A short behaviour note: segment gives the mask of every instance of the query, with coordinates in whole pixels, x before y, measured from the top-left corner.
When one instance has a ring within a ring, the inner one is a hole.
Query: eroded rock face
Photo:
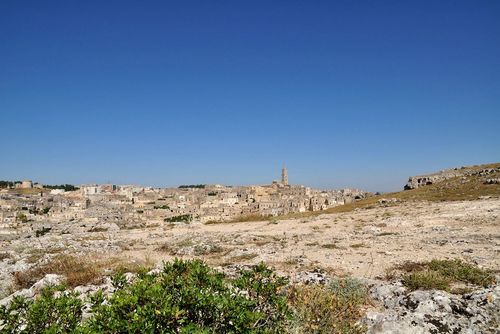
[[[408,190],[419,188],[419,187],[436,183],[452,178],[461,176],[464,177],[474,176],[477,175],[482,177],[490,175],[495,173],[500,172],[500,168],[471,169],[467,167],[463,167],[457,168],[443,170],[437,173],[430,174],[417,176],[411,176],[403,189]]]
[[[408,293],[401,283],[385,283],[372,281],[370,290],[372,298],[377,302],[381,302],[381,309],[367,312],[362,321],[368,328],[368,333],[457,333],[498,333],[500,329],[500,289],[499,285],[462,295],[453,295],[446,292],[433,290],[429,291],[415,291]]]

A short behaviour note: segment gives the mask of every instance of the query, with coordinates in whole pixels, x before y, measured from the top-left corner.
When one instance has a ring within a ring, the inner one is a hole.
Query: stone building
[[[281,183],[286,186],[286,185],[290,184],[288,182],[288,174],[287,170],[285,166],[283,166],[281,174]]]

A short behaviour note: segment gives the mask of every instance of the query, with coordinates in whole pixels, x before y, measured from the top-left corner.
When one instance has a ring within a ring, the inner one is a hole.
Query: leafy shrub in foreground
[[[18,297],[9,307],[0,307],[0,332],[17,333],[175,333],[281,333],[285,332],[289,314],[285,296],[281,291],[286,282],[262,264],[249,271],[243,271],[238,279],[230,281],[222,274],[211,269],[199,260],[187,261],[177,260],[165,264],[163,271],[158,274],[139,273],[137,279],[129,283],[121,273],[113,277],[113,284],[116,290],[112,295],[104,296],[100,291],[90,297],[92,317],[81,323],[82,303],[74,294],[65,294],[55,295],[53,289],[47,290],[32,302]]]
[[[43,290],[40,296],[34,300],[28,300],[21,297],[15,297],[8,307],[0,306],[0,333],[24,333],[28,334],[49,333],[68,333],[73,332],[81,320],[83,303],[77,298],[76,294],[70,293],[61,293],[56,297],[57,288],[48,288]]]

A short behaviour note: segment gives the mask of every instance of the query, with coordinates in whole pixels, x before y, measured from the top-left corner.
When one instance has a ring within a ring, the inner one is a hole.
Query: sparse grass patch
[[[270,236],[261,236],[263,237],[255,238],[253,239],[253,243],[258,246],[263,246],[267,244],[271,243],[274,241],[276,241]]]
[[[230,257],[225,263],[226,265],[236,263],[248,261],[258,257],[258,254],[254,253],[245,253],[243,254]]]
[[[284,264],[285,264],[289,266],[294,266],[299,264],[300,262],[299,258],[293,256],[289,256],[285,259]]]
[[[107,232],[108,230],[108,228],[106,227],[94,227],[96,228],[92,228],[89,232]]]
[[[255,245],[258,246],[263,246],[272,242],[273,241],[269,240],[263,239],[264,240],[259,240],[254,242]]]
[[[360,280],[354,278],[346,277],[344,278],[334,278],[329,284],[329,288],[337,297],[349,302],[361,305],[361,304],[365,304],[368,300],[368,290]]]
[[[453,260],[432,260],[428,265],[430,269],[439,272],[443,275],[449,277],[455,281],[459,281],[476,285],[485,287],[495,282],[495,277],[491,271],[481,269],[474,265],[462,261],[458,259]]]
[[[411,291],[420,289],[427,290],[435,289],[448,291],[451,282],[450,278],[442,275],[438,272],[434,271],[419,271],[417,272],[411,273],[403,276],[403,282],[406,287]]]
[[[82,241],[92,241],[105,240],[108,238],[103,234],[95,233],[97,234],[91,234],[81,238]]]
[[[450,293],[458,295],[462,295],[465,294],[470,293],[474,290],[472,288],[468,287],[453,287],[450,289]]]
[[[325,244],[321,245],[322,248],[331,249],[338,249],[340,248],[337,244],[331,243],[327,244]]]
[[[375,235],[378,236],[384,236],[395,235],[399,235],[399,233],[393,232],[382,232]]]
[[[472,264],[463,261],[459,259],[453,260],[433,260],[429,262],[407,262],[394,268],[391,274],[394,278],[395,275],[394,271],[398,271],[403,272],[403,282],[410,290],[423,289],[439,289],[447,291],[451,291],[451,283],[463,283],[478,286],[486,287],[495,282],[495,277],[492,271],[479,268]]]
[[[19,271],[14,273],[14,277],[16,285],[21,288],[28,288],[42,278],[47,274],[55,274],[64,275],[66,278],[66,284],[70,287],[75,287],[79,285],[83,285],[97,282],[101,277],[101,268],[87,258],[83,258],[66,255],[58,255],[45,263],[37,265],[36,266],[25,271]]]
[[[289,302],[295,312],[295,321],[292,326],[292,332],[309,334],[338,333],[364,333],[366,329],[357,324],[362,315],[362,305],[366,302],[367,298],[366,290],[363,286],[352,280],[339,280],[330,286],[311,285],[313,286],[292,286],[289,295]]]
[[[146,254],[143,259],[125,259],[114,257],[107,259],[99,264],[100,267],[110,269],[112,273],[128,273],[126,272],[134,273],[138,273],[148,271],[154,267],[155,263],[152,259],[149,254]]]
[[[171,254],[174,250],[174,248],[172,244],[168,243],[164,243],[164,244],[156,248],[156,251],[158,251]]]
[[[269,218],[269,224],[277,224],[279,223],[279,219],[276,217],[271,217],[273,218]]]
[[[209,225],[222,224],[226,222],[222,220],[221,220],[209,220],[205,222],[205,225]]]
[[[188,238],[189,239],[185,239],[177,243],[176,246],[180,248],[188,247],[193,246],[194,243],[193,240]]]
[[[312,246],[310,247],[314,246],[318,246],[320,244],[316,241],[313,241],[315,242],[309,243],[304,244],[307,246]]]
[[[426,268],[426,264],[423,262],[417,262],[407,261],[402,264],[395,267],[395,269],[397,269],[402,270],[402,271],[407,273],[425,270]]]
[[[221,253],[226,249],[218,245],[210,244],[199,244],[194,247],[194,253],[196,256]]]
[[[33,253],[27,256],[29,257],[26,258],[26,262],[30,264],[33,264],[37,262],[44,257],[44,254],[41,252],[37,252],[39,253]]]

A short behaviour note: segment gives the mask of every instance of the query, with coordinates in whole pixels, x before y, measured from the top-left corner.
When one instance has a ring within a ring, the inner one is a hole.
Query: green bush
[[[43,290],[40,296],[33,300],[29,300],[16,296],[8,307],[0,306],[0,328],[2,333],[24,333],[28,334],[49,333],[66,333],[73,332],[81,321],[83,304],[74,293],[60,293],[56,297],[56,293],[59,288],[48,288]]]
[[[188,222],[192,221],[193,217],[191,216],[193,215],[187,214],[183,215],[180,215],[164,219],[165,222]]]
[[[116,290],[112,295],[106,296],[100,291],[90,297],[92,317],[82,322],[82,303],[75,294],[55,294],[53,289],[45,290],[41,296],[31,301],[18,297],[8,307],[0,306],[0,327],[3,332],[14,333],[154,333],[285,333],[289,315],[286,296],[282,290],[287,282],[262,264],[248,271],[242,271],[239,278],[232,280],[225,278],[224,274],[211,269],[199,260],[186,261],[176,260],[171,263],[166,263],[162,272],[155,274],[139,273],[134,282],[128,282],[123,274],[117,274],[113,279],[113,284]]]

